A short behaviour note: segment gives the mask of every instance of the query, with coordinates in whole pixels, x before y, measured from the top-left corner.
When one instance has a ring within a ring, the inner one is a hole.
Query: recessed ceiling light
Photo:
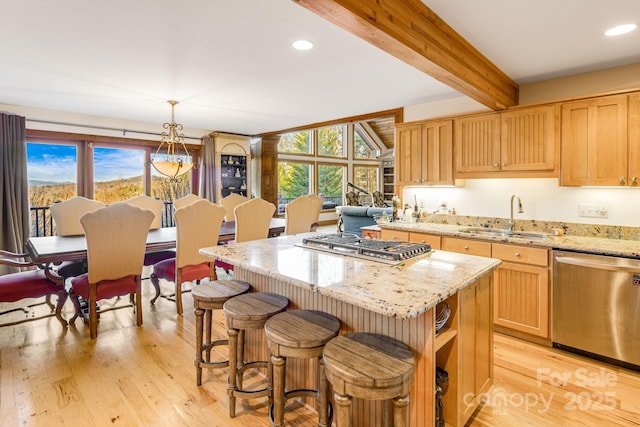
[[[298,50],[304,51],[309,50],[313,48],[313,43],[307,40],[297,40],[292,43],[293,47]]]
[[[608,29],[604,34],[607,36],[616,36],[624,34],[632,31],[636,29],[638,25],[634,24],[626,24],[622,25],[619,25],[615,27]]]

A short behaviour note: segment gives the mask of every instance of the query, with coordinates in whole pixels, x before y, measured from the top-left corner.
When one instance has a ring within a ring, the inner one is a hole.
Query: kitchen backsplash
[[[574,223],[551,221],[529,220],[521,220],[515,219],[515,230],[522,231],[533,231],[538,232],[551,233],[554,228],[562,229],[566,235],[629,240],[640,240],[640,227],[636,227],[609,225]],[[487,226],[493,228],[507,228],[509,219],[503,218],[472,216],[437,214],[432,214],[423,212],[420,217],[419,222],[428,222],[440,224],[445,224],[467,226]]]

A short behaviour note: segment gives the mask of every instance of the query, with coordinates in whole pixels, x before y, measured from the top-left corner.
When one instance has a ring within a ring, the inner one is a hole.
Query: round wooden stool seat
[[[352,397],[370,400],[391,400],[393,405],[385,404],[385,417],[393,417],[395,427],[404,427],[408,425],[408,413],[409,395],[414,367],[414,357],[410,348],[401,342],[383,335],[367,333],[351,333],[334,338],[326,344],[323,353],[326,375],[333,388],[336,407],[336,427],[351,427],[350,409]]]
[[[273,293],[248,293],[230,299],[224,303],[223,308],[226,323],[229,342],[229,376],[227,388],[229,399],[229,414],[231,418],[235,417],[236,398],[253,398],[265,396],[270,396],[272,367],[270,361],[244,361],[244,334],[245,330],[263,329],[267,320],[273,316],[286,310],[289,301],[286,297]],[[268,386],[259,390],[244,390],[242,385],[244,372],[248,368],[267,368]]]
[[[338,335],[340,328],[340,322],[336,317],[323,312],[311,310],[292,310],[275,315],[266,322],[264,328],[273,367],[273,404],[270,408],[269,414],[274,427],[284,426],[284,409],[287,398],[310,396],[316,398],[318,402],[319,426],[324,427],[330,425],[332,416],[329,403],[328,386],[322,361],[322,352],[325,344]],[[302,389],[285,391],[286,358],[319,358],[318,381],[318,390]]]
[[[251,287],[248,282],[236,280],[217,280],[212,282],[208,281],[204,281],[192,288],[192,293],[194,301],[194,309],[196,320],[196,353],[194,364],[196,367],[196,380],[198,387],[202,382],[202,368],[212,369],[228,367],[229,363],[228,360],[220,361],[211,361],[211,349],[216,346],[228,344],[228,338],[211,340],[212,320],[213,310],[218,310],[223,308],[223,303],[233,297],[246,293]]]

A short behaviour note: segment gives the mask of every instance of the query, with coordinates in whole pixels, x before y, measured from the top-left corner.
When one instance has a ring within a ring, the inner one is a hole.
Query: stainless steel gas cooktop
[[[430,245],[422,243],[403,241],[389,241],[366,239],[361,238],[355,235],[335,233],[336,234],[321,234],[305,238],[302,241],[301,247],[310,248],[337,254],[375,261],[382,262],[393,265],[397,265],[416,257],[429,253],[431,249]]]

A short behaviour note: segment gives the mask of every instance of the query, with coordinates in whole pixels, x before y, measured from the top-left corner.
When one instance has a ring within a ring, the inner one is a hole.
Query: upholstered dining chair
[[[225,197],[220,200],[220,204],[226,209],[225,216],[225,221],[229,222],[234,220],[234,210],[236,206],[249,200],[250,199],[240,194],[233,193]]]
[[[268,237],[270,222],[276,209],[275,205],[260,198],[254,198],[235,207],[234,211],[235,221],[235,242],[241,242],[262,239]]]
[[[88,272],[72,279],[69,294],[76,311],[70,322],[82,315],[79,297],[88,301],[90,334],[92,339],[97,338],[97,301],[121,296],[128,295],[135,304],[136,322],[138,326],[142,326],[141,283],[141,275],[148,232],[154,216],[151,211],[139,208],[123,202],[119,202],[86,214],[80,220],[86,235],[88,260]],[[107,309],[101,309],[101,314],[112,310],[131,306],[117,305]]]
[[[28,254],[23,254],[13,253],[8,251],[0,250],[0,264],[21,268],[21,269],[32,268],[33,269],[0,275],[0,302],[5,303],[11,303],[27,299],[46,297],[53,295],[57,295],[58,299],[54,314],[54,307],[50,305],[51,313],[38,316],[28,316],[30,311],[28,309],[41,304],[31,304],[27,308],[21,307],[6,310],[0,313],[2,315],[17,311],[23,311],[28,315],[23,319],[0,324],[0,327],[14,325],[29,321],[41,319],[55,315],[63,326],[67,327],[67,322],[61,316],[61,310],[67,298],[67,294],[64,287],[56,284],[45,276],[44,270],[39,269],[35,269],[35,265],[28,260]]]
[[[158,229],[162,227],[162,218],[164,211],[164,202],[158,199],[145,195],[141,195],[124,201],[129,204],[144,209],[148,209],[154,213],[154,219],[150,226],[150,230]],[[175,250],[162,250],[160,251],[154,251],[146,252],[143,265],[148,266],[153,265],[159,262],[176,256]]]
[[[174,209],[176,210],[196,201],[202,199],[202,198],[194,194],[190,193],[178,199],[174,200],[173,205]]]
[[[49,209],[56,227],[56,235],[61,236],[84,235],[84,230],[80,221],[81,217],[87,213],[92,212],[98,209],[105,207],[105,204],[99,201],[85,198],[80,196],[77,196],[70,199],[51,205]]]
[[[50,206],[49,210],[56,227],[56,234],[59,236],[65,236],[84,235],[84,230],[80,221],[81,217],[87,213],[95,211],[106,206],[103,202],[98,201],[79,196],[60,202],[55,203]],[[74,277],[87,272],[87,264],[86,260],[80,260],[76,261],[63,261],[57,268],[57,274],[65,279],[70,277]]]
[[[320,210],[315,199],[303,195],[288,203],[285,207],[285,235],[295,234],[309,232],[316,228]]]
[[[219,234],[225,211],[223,207],[212,203],[205,199],[201,199],[176,210],[174,214],[177,229],[176,252],[175,258],[164,260],[154,265],[151,281],[156,289],[156,295],[151,302],[155,303],[161,292],[160,285],[160,279],[175,283],[175,295],[176,307],[178,315],[182,315],[183,311],[182,295],[183,291],[182,286],[185,282],[198,282],[203,278],[216,279],[214,264],[213,260],[199,254],[199,248],[214,246],[218,244]]]

